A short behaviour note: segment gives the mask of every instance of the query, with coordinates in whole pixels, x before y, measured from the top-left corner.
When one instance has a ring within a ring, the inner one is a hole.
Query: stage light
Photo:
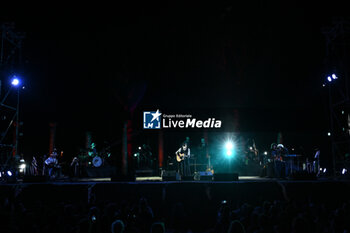
[[[348,169],[344,168],[342,170],[342,175],[345,175],[347,172],[347,170]]]
[[[327,171],[327,169],[325,167],[323,170],[323,173],[326,173]]]
[[[138,155],[138,153],[136,153],[135,152],[134,157],[137,157]]]
[[[225,144],[225,151],[226,149],[225,153],[227,157],[231,157],[233,154],[234,145],[233,142],[229,141],[228,140]]]
[[[139,145],[138,149],[141,150],[141,147]]]
[[[233,143],[231,141],[227,141],[229,142],[226,142],[225,146],[226,150],[232,150],[233,148]]]
[[[13,79],[11,83],[13,86],[17,86],[19,84],[19,80],[16,78],[14,79]]]
[[[323,84],[322,83],[322,87],[325,87],[327,85]]]
[[[26,165],[27,164],[20,164],[19,167],[21,169],[25,169]]]
[[[332,79],[329,75],[327,78],[328,82],[332,82]]]
[[[329,132],[326,134],[329,136],[331,136],[331,133]]]
[[[20,82],[20,80],[15,76],[14,75],[12,81],[11,79],[11,84],[14,86],[18,86]]]
[[[7,171],[7,175],[11,177],[12,176],[12,172],[11,171]]]
[[[266,151],[265,150],[264,155],[267,155],[269,153]]]
[[[332,79],[336,80],[337,79],[339,78],[334,74],[332,74]]]

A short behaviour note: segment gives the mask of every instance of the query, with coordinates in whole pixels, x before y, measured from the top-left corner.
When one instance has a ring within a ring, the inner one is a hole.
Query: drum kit
[[[81,165],[87,167],[95,167],[97,168],[102,166],[105,165],[107,156],[103,155],[105,154],[95,153],[90,153],[82,152],[78,157],[79,160]]]
[[[104,162],[102,158],[97,155],[98,156],[93,157],[92,161],[92,165],[95,167],[100,167],[103,163]]]

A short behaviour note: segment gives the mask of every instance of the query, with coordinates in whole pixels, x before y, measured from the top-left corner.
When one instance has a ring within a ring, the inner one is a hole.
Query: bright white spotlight
[[[17,86],[20,82],[18,78],[13,78],[11,83],[13,86]]]
[[[348,169],[344,168],[342,170],[342,175],[345,175],[347,172],[347,170]]]
[[[227,143],[226,141],[225,148],[228,150],[232,150],[234,146],[232,142],[228,141]]]
[[[11,171],[7,171],[7,175],[10,176],[12,176],[12,172]]]
[[[332,78],[335,80],[339,78],[334,74],[332,74]]]
[[[323,173],[326,173],[327,171],[327,169],[325,167],[323,170]]]
[[[20,164],[19,167],[21,169],[25,169],[26,165],[27,164]]]
[[[331,133],[329,132],[326,134],[329,136],[331,136]]]
[[[266,151],[265,150],[264,155],[267,155],[269,153]]]
[[[227,150],[226,153],[227,156],[232,156],[232,150]]]
[[[329,76],[328,75],[327,80],[330,82],[332,82],[332,78]]]

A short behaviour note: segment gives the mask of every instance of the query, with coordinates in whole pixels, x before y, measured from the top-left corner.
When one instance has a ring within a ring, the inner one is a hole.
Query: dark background
[[[21,149],[25,154],[47,153],[49,145],[49,122],[57,122],[56,146],[71,156],[84,147],[86,130],[91,132],[100,149],[105,145],[114,145],[115,153],[119,153],[123,121],[129,117],[133,119],[135,142],[140,143],[147,141],[155,146],[156,132],[141,130],[142,111],[159,109],[163,112],[195,113],[198,118],[206,119],[213,116],[222,119],[224,124],[222,132],[235,132],[245,137],[255,138],[258,148],[268,149],[270,144],[277,140],[277,133],[282,131],[284,142],[287,146],[304,147],[310,153],[315,146],[321,146],[327,151],[328,110],[326,94],[322,88],[322,84],[327,74],[324,63],[326,47],[325,39],[321,31],[322,27],[331,26],[333,17],[348,17],[345,5],[335,1],[313,4],[291,1],[215,2],[208,3],[201,2],[125,3],[86,5],[20,6],[0,9],[0,22],[15,22],[17,30],[27,33],[23,49],[23,65],[18,67],[18,71],[25,83],[26,88],[21,94],[21,118],[24,123],[22,128]],[[193,132],[177,130],[165,134],[165,151],[175,151],[179,143]],[[126,113],[125,108],[131,108],[134,103],[138,103],[132,116]],[[192,137],[199,142],[199,133],[195,130]],[[5,84],[8,77],[1,77]],[[216,130],[213,137],[219,137]]]

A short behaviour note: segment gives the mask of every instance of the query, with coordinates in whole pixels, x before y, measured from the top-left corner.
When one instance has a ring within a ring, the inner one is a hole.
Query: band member
[[[290,166],[288,166],[289,162],[288,160],[287,165],[286,167],[286,155],[288,154],[288,150],[281,144],[277,144],[279,145],[274,144],[272,154],[274,154],[275,168],[275,177],[278,178],[285,178],[286,174],[288,175],[290,171]]]
[[[38,174],[39,176],[38,165],[37,160],[35,156],[33,156],[30,168],[30,171],[31,175],[37,176]]]
[[[70,165],[71,169],[72,167],[73,175],[74,177],[78,177],[79,175],[79,166],[80,168],[79,164],[79,160],[78,157],[74,157]]]
[[[282,162],[281,163],[281,177],[284,178],[290,175],[292,171],[293,160],[289,157],[288,156],[289,153],[287,147],[283,147],[285,146],[282,144],[278,144],[277,147],[277,153],[280,157]]]
[[[181,176],[189,176],[191,175],[190,166],[190,149],[188,146],[187,142],[184,142],[180,148],[175,152],[177,161],[178,163],[178,171]]]
[[[57,157],[57,153],[51,153],[49,157],[45,161],[45,166],[48,170],[48,173],[49,177],[55,178],[55,174],[59,169],[60,168],[58,164],[58,161],[56,157]]]
[[[277,144],[276,143],[272,143],[271,146],[271,155],[273,159],[274,163],[274,176],[275,178],[279,178],[281,177],[282,165],[282,158],[280,152],[281,151],[277,148]]]

